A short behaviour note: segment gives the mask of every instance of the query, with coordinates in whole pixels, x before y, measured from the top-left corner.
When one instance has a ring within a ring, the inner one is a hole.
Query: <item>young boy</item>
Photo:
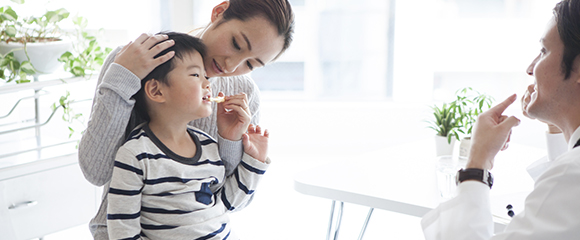
[[[258,183],[268,166],[267,150],[268,132],[263,133],[259,127],[250,126],[243,138],[244,152],[242,161],[231,177],[226,178],[224,164],[220,159],[216,141],[203,132],[187,125],[190,121],[209,116],[212,110],[210,101],[211,93],[210,84],[206,77],[202,58],[206,51],[200,40],[186,34],[176,33],[166,33],[176,44],[158,55],[162,55],[169,51],[175,51],[174,58],[159,66],[142,80],[142,88],[135,96],[136,102],[135,109],[146,122],[135,128],[117,154],[108,196],[108,209],[107,220],[109,239],[237,239],[230,231],[228,212],[243,204],[250,199]],[[238,108],[232,100],[231,111],[243,111],[243,101],[238,101]],[[228,108],[228,100],[222,106]]]

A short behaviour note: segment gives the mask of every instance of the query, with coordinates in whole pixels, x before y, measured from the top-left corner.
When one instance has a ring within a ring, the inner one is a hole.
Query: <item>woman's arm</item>
[[[99,186],[103,185],[111,179],[115,154],[124,141],[124,136],[134,103],[131,97],[139,90],[141,85],[140,80],[157,66],[173,57],[173,52],[154,58],[161,51],[173,45],[173,41],[164,41],[168,37],[164,35],[151,36],[143,34],[133,42],[110,53],[102,67],[98,80],[90,117],[85,131],[79,145],[79,163],[86,179],[93,184]]]
[[[113,63],[115,56],[122,48],[118,48],[107,57],[98,80],[90,117],[85,131],[82,136],[79,146],[79,164],[83,172],[86,179],[93,184],[99,186],[103,185],[111,179],[115,154],[123,142],[123,136],[135,101],[129,98],[140,89],[140,79],[130,71],[118,64]]]

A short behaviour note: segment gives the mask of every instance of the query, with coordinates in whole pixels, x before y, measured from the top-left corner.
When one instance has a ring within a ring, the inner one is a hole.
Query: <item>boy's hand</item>
[[[245,153],[262,162],[266,162],[268,155],[268,142],[269,134],[268,130],[265,130],[262,135],[262,130],[260,126],[256,126],[250,125],[246,134],[243,135],[243,144]]]
[[[234,95],[225,97],[225,101],[222,103],[218,103],[217,112],[217,124],[219,136],[232,141],[236,141],[240,140],[250,124],[251,114],[248,104],[247,95],[244,93]],[[217,96],[225,96],[221,91]]]
[[[153,69],[172,58],[175,52],[171,51],[162,56],[155,58],[155,56],[164,50],[174,45],[174,40],[168,40],[167,35],[150,35],[143,33],[133,42],[131,42],[122,48],[116,55],[114,62],[121,65],[133,73],[140,79],[145,78]]]

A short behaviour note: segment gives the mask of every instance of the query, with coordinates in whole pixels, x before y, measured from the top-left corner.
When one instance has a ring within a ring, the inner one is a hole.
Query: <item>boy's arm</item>
[[[121,239],[140,239],[141,227],[140,222],[141,199],[143,184],[143,167],[133,154],[126,147],[121,147],[116,157],[115,165],[111,181],[108,195],[107,220],[107,226],[110,240]]]
[[[240,207],[245,207],[246,203],[251,199],[259,182],[264,175],[269,165],[269,158],[266,163],[257,160],[244,152],[242,160],[232,175],[227,177],[224,185],[217,195],[221,200],[229,211],[233,211]]]
[[[252,198],[259,181],[264,174],[270,163],[270,160],[267,156],[269,132],[266,129],[263,133],[260,126],[256,126],[250,125],[246,133],[243,135],[244,153],[242,160],[232,175],[227,178],[224,186],[220,192],[221,196],[219,196],[228,210],[233,211],[237,208],[244,207]]]

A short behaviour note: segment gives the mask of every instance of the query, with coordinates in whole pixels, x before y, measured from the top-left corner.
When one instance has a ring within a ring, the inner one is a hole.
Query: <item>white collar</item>
[[[574,146],[580,138],[580,127],[578,127],[570,137],[569,141],[568,142],[568,150],[572,150],[574,147]]]

